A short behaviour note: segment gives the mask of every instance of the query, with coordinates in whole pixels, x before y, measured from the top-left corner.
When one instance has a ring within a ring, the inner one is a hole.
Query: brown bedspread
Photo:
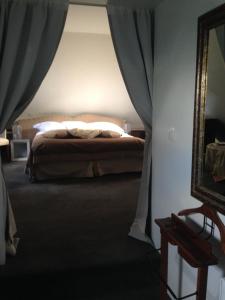
[[[131,137],[109,138],[80,139],[76,138],[64,139],[46,138],[41,135],[37,135],[34,139],[32,145],[32,152],[37,155],[41,154],[45,154],[50,155],[50,154],[67,153],[100,153],[104,152],[125,151],[143,151],[144,147],[144,140],[139,138]]]
[[[73,138],[65,139],[46,138],[41,135],[37,135],[34,139],[32,144],[29,158],[27,164],[27,173],[29,173],[32,180],[44,180],[52,178],[77,177],[90,177],[99,176],[107,174],[111,174],[129,172],[141,172],[142,166],[144,144],[144,140],[134,137],[106,138],[82,139]]]

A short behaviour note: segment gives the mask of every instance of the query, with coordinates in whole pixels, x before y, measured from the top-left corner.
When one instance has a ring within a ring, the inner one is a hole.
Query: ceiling
[[[72,33],[80,33],[105,34],[109,35],[110,33],[107,14],[105,7],[101,7],[81,5],[69,5],[69,8],[67,17],[64,29],[65,32]]]
[[[101,34],[110,35],[110,31],[108,21],[107,13],[105,7],[97,6],[105,4],[107,0],[70,0],[71,6],[70,4],[69,8],[65,26],[64,32],[71,33],[84,33]],[[122,3],[126,6],[138,6],[143,7],[141,6],[153,8],[157,6],[157,5],[164,0],[108,0],[119,5]],[[80,5],[72,5],[72,4],[80,3]]]

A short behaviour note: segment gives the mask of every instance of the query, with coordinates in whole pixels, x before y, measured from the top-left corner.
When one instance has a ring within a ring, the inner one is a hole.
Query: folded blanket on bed
[[[45,154],[49,155],[55,153],[89,153],[98,152],[129,151],[143,151],[144,147],[144,140],[137,138],[129,136],[122,137],[118,138],[100,138],[100,137],[92,139],[83,139],[69,138],[61,139],[51,138],[47,138],[42,135],[37,135],[34,139],[31,147],[32,151],[36,154]]]

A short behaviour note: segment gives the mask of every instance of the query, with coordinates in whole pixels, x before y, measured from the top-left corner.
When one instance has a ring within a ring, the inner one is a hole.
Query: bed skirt
[[[29,174],[31,181],[40,181],[49,179],[66,178],[72,178],[93,177],[102,176],[108,174],[115,174],[135,172],[142,172],[142,154],[138,157],[126,157],[126,159],[122,158],[124,157],[114,159],[106,160],[102,160],[90,161],[86,160],[82,161],[73,161],[75,162],[68,161],[48,162],[39,163],[35,165],[29,166],[26,169],[26,173]]]

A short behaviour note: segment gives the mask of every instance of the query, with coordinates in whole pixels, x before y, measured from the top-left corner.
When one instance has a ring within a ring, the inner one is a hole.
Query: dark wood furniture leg
[[[214,224],[217,226],[220,232],[221,242],[221,248],[225,254],[225,226],[214,208],[207,204],[204,204],[198,208],[189,209],[179,212],[179,216],[187,216],[198,212],[204,216],[204,220],[203,227],[201,232],[196,232],[184,222],[184,221],[174,214],[171,214],[171,217],[155,220],[156,224],[160,227],[161,239],[161,267],[160,274],[161,278],[160,291],[160,300],[167,300],[168,298],[167,289],[175,299],[186,299],[196,294],[196,300],[205,300],[206,298],[207,287],[208,267],[218,264],[218,259],[213,253],[212,246],[207,239],[206,239],[200,234],[206,230],[206,225],[211,227],[211,232],[208,238],[213,237]],[[177,247],[178,254],[191,266],[198,269],[197,284],[197,291],[191,294],[178,298],[168,285],[167,281],[168,273],[168,243]],[[212,221],[212,225],[208,225],[206,218]]]
[[[160,284],[160,300],[166,300],[168,299],[167,288],[166,283],[167,285],[168,269],[168,241],[163,233],[161,233],[161,260],[160,275],[161,279]]]
[[[197,288],[197,295],[196,300],[205,300],[206,298],[207,284],[208,266],[204,266],[206,267],[202,267],[198,268]]]

